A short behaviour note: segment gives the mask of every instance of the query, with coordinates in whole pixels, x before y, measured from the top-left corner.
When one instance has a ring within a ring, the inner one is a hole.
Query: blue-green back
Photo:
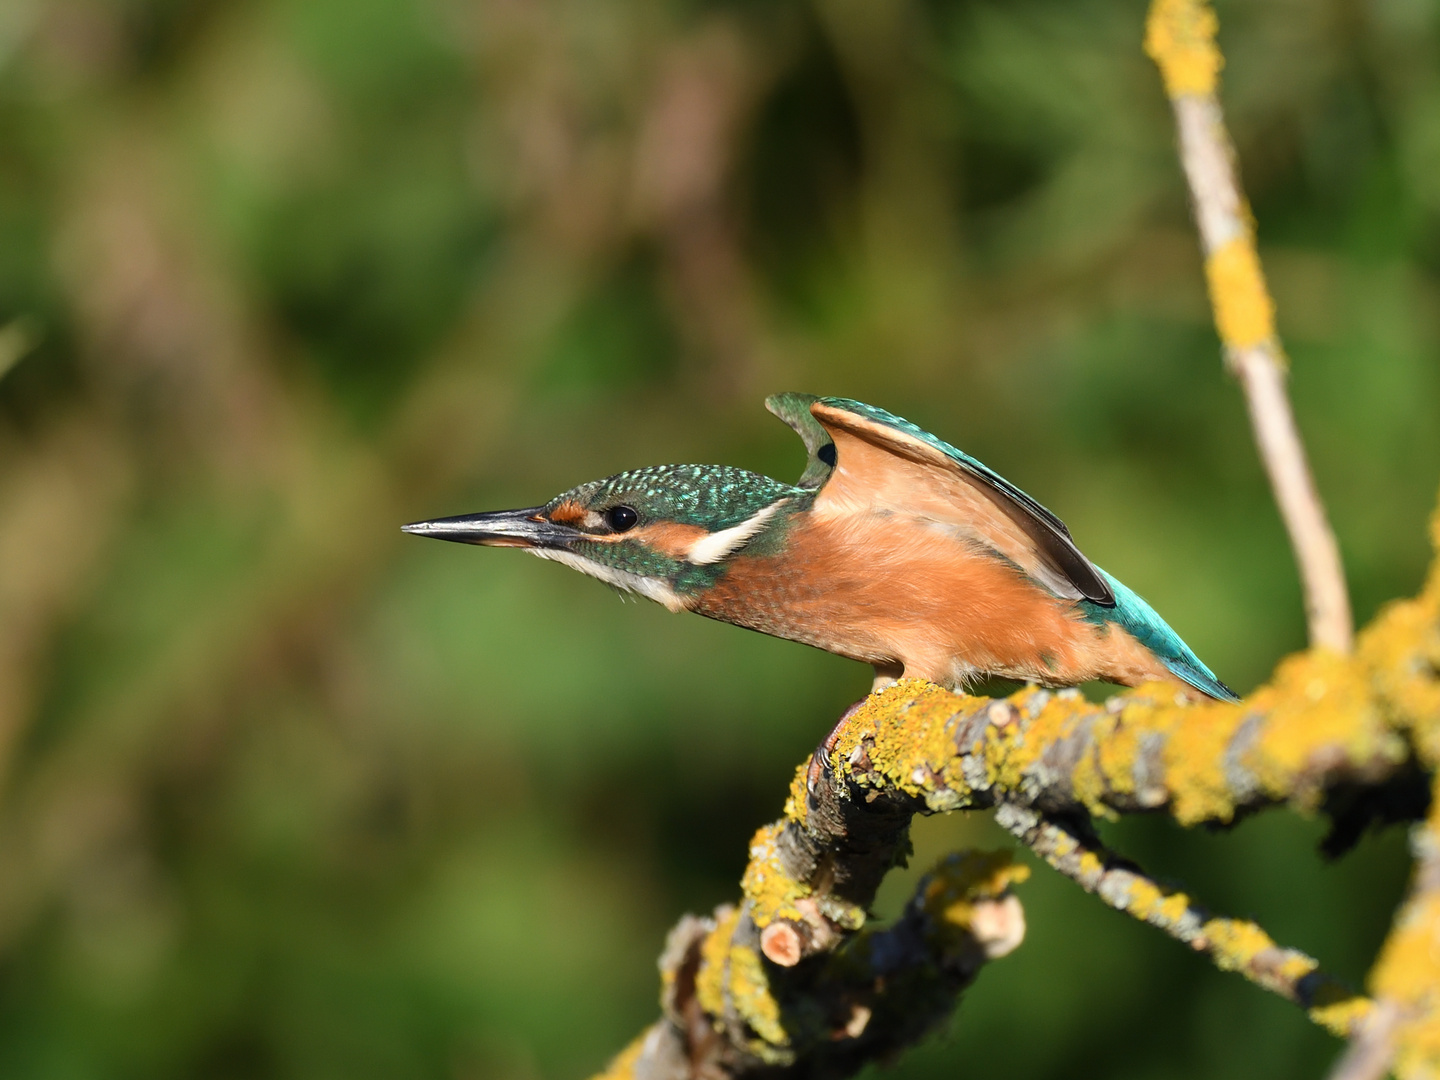
[[[1179,636],[1144,600],[1112,575],[1101,569],[1115,594],[1116,602],[1113,607],[1105,607],[1083,600],[1078,603],[1089,620],[1099,625],[1115,623],[1128,632],[1153,653],[1180,679],[1215,698],[1225,701],[1239,701],[1239,696],[1216,677]]]

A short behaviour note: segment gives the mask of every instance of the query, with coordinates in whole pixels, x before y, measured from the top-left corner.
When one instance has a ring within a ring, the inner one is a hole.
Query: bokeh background
[[[908,416],[988,462],[1064,516],[1088,553],[1150,599],[1228,682],[1248,691],[1305,638],[1296,577],[1234,386],[1223,373],[1159,79],[1141,51],[1142,0],[0,0],[0,1075],[21,1078],[574,1078],[596,1069],[656,1014],[655,956],[677,916],[734,898],[751,831],[778,815],[790,774],[870,676],[833,656],[615,598],[597,583],[533,558],[403,537],[402,521],[525,504],[622,468],[673,461],[729,462],[792,479],[804,454],[760,399],[785,388],[859,397]],[[1440,9],[1431,0],[1231,0],[1220,5],[1227,102],[1293,367],[1292,394],[1347,561],[1359,620],[1416,588],[1428,559],[1423,528],[1440,475]],[[1205,964],[1041,869],[1023,889],[1031,933],[1022,950],[986,971],[947,1030],[893,1067],[893,1077],[1319,1077],[1339,1047],[1291,1007]],[[1332,866],[1313,853],[1324,825],[1277,812],[1213,836],[1141,821],[1109,829],[1116,845],[1360,980],[1407,874],[1403,833],[1392,829]],[[917,827],[915,868],[958,845],[1005,843],[984,820],[949,817]],[[915,872],[886,883],[881,914],[900,905]]]

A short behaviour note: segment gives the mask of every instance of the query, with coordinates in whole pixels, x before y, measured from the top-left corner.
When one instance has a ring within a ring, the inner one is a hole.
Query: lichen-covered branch
[[[816,1077],[844,1077],[915,1042],[950,1014],[959,995],[986,962],[1011,952],[1024,937],[1023,910],[1009,887],[1029,875],[1007,852],[965,852],[946,856],[921,882],[902,915],[892,927],[855,934],[815,964],[776,968],[762,960],[761,934],[744,910],[725,905],[706,920],[688,916],[672,931],[660,960],[663,1016],[613,1061],[600,1080],[686,1080],[691,1077],[720,1077],[761,1070],[794,1070]]]
[[[1005,804],[997,811],[997,821],[1052,867],[1113,908],[1151,925],[1208,957],[1222,970],[1230,970],[1304,1008],[1312,1020],[1338,1035],[1351,1035],[1366,1024],[1374,1007],[1370,1000],[1321,971],[1317,961],[1301,952],[1278,946],[1258,924],[1249,920],[1213,916],[1182,890],[1159,883],[1134,864],[1107,851],[1084,822],[1056,820],[1034,810]]]
[[[1311,643],[1347,653],[1353,645],[1353,626],[1346,584],[1338,547],[1313,479],[1285,387],[1286,362],[1274,324],[1274,309],[1256,249],[1254,224],[1239,182],[1234,150],[1216,91],[1223,60],[1214,40],[1219,23],[1207,0],[1152,0],[1144,47],[1160,68],[1175,114],[1182,162],[1194,205],[1215,321],[1230,367],[1243,386],[1255,437],[1299,565],[1304,588]]]
[[[1410,893],[1400,909],[1370,979],[1379,1003],[1377,1022],[1364,1028],[1338,1073],[1350,1080],[1384,1076],[1390,1067],[1402,1078],[1440,1076],[1440,793],[1432,789],[1430,814],[1411,836],[1417,862]]]
[[[1270,682],[1241,704],[1195,703],[1172,686],[1153,683],[1095,705],[1073,691],[1024,690],[1004,700],[960,696],[918,680],[902,680],[852,709],[795,777],[782,821],[762,828],[753,839],[739,906],[680,924],[663,961],[666,1017],[611,1064],[610,1075],[665,1080],[729,1077],[762,1069],[839,1077],[921,1035],[951,1004],[982,958],[1014,947],[1024,926],[1017,903],[1004,891],[1015,877],[1007,864],[966,863],[956,885],[943,868],[923,886],[905,919],[886,932],[865,929],[866,911],[884,874],[903,859],[913,814],[989,808],[1045,860],[1117,908],[1158,927],[1230,969],[1306,1008],[1316,1022],[1347,1036],[1374,1030],[1368,1018],[1396,1011],[1394,1057],[1405,1080],[1440,1073],[1440,962],[1428,943],[1440,940],[1440,809],[1417,834],[1422,871],[1371,979],[1382,1008],[1326,977],[1311,958],[1277,945],[1255,923],[1211,916],[1182,892],[1163,888],[1092,841],[1089,819],[1141,812],[1167,814],[1183,826],[1230,823],[1245,813],[1280,804],[1315,812],[1338,789],[1375,791],[1440,761],[1440,569],[1433,569],[1420,597],[1392,605],[1361,635],[1354,655],[1316,650],[1283,661]],[[936,943],[932,889],[958,897],[969,967]],[[880,957],[910,957],[880,978]],[[1431,529],[1440,546],[1440,513]]]

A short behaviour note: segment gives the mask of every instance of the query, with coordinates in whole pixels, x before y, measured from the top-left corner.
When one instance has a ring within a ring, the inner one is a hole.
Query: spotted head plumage
[[[689,598],[722,576],[728,562],[745,551],[773,551],[790,516],[806,508],[812,496],[808,491],[740,468],[706,465],[664,465],[631,470],[569,489],[540,507],[460,516],[404,526],[408,532],[471,544],[521,547],[540,557],[560,562],[622,590],[648,597],[676,611],[690,607]]]
[[[1097,677],[1132,685],[1150,678],[1174,679],[1217,699],[1235,698],[1148,604],[1082,554],[1063,522],[1024,492],[972,457],[898,416],[851,399],[780,393],[766,406],[800,435],[808,452],[806,468],[795,485],[729,466],[670,465],[636,469],[574,487],[541,506],[413,523],[407,532],[471,544],[520,547],[677,611],[687,610],[873,663],[879,673],[902,671],[960,688],[982,671],[1062,686]]]

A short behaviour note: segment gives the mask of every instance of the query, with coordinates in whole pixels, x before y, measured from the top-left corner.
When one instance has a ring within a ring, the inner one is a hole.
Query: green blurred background
[[[656,1015],[655,955],[677,916],[734,898],[751,831],[779,814],[790,772],[868,684],[869,670],[804,648],[616,599],[598,584],[536,559],[403,537],[404,520],[525,504],[622,468],[673,461],[727,462],[793,479],[804,455],[760,400],[778,389],[845,394],[903,413],[993,465],[1062,515],[1090,554],[1150,599],[1225,679],[1248,691],[1305,638],[1296,573],[1211,325],[1166,102],[1142,49],[1142,0],[626,0],[0,0],[0,447],[0,1076],[31,1078],[577,1078],[598,1067]],[[1350,573],[1358,620],[1416,588],[1428,559],[1423,527],[1440,472],[1440,8],[1431,0],[1238,0],[1221,4],[1226,99],[1293,368],[1292,393]],[[896,1077],[1319,1077],[1339,1047],[1292,1007],[1206,965],[1042,869],[1023,889],[1031,935],[1022,950],[984,972],[948,1030],[897,1064]],[[1333,866],[1313,854],[1323,825],[1276,812],[1216,836],[1139,821],[1108,830],[1116,845],[1359,981],[1407,874],[1403,834],[1392,829]],[[954,846],[1003,842],[984,819],[921,822],[915,869]],[[887,883],[878,908],[895,912],[914,874]]]

